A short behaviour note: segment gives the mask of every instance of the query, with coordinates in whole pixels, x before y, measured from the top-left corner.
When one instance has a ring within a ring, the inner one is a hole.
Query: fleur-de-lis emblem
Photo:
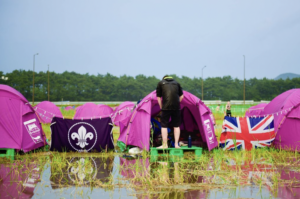
[[[75,144],[78,145],[82,148],[84,148],[87,144],[88,146],[87,139],[88,137],[91,141],[94,137],[93,133],[89,132],[87,133],[86,127],[82,126],[78,129],[78,134],[77,132],[73,132],[71,135],[71,137],[74,141],[76,137],[78,141],[79,142]]]
[[[86,168],[85,161],[85,160],[86,159],[82,158],[78,161],[76,161],[76,163],[77,167],[72,166],[71,171],[75,176],[77,173],[78,178],[80,181],[81,184],[82,182],[85,178],[87,174],[91,174],[93,173],[93,169],[92,167],[88,168]]]

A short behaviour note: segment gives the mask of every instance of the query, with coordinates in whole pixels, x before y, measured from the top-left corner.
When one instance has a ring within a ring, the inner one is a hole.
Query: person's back
[[[174,143],[175,148],[181,148],[178,144],[179,139],[180,135],[180,129],[179,127],[181,123],[180,102],[181,102],[184,96],[183,97],[183,92],[181,87],[179,83],[178,83],[172,78],[167,75],[165,76],[164,76],[162,80],[158,83],[156,91],[157,99],[159,105],[161,109],[161,130],[163,142],[162,146],[157,148],[168,148],[167,141],[167,128],[170,124],[174,129],[175,145]]]
[[[162,110],[180,110],[180,103],[179,98],[182,94],[182,90],[179,83],[177,82],[172,78],[165,78],[159,82],[159,86],[157,91],[160,96],[162,97],[163,101]]]

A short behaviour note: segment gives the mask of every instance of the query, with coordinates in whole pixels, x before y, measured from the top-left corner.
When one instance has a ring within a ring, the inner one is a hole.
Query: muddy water
[[[0,198],[300,198],[300,172],[291,168],[280,166],[276,167],[276,172],[280,174],[281,185],[274,188],[276,183],[272,177],[274,170],[270,171],[265,167],[258,171],[257,166],[254,170],[248,165],[242,168],[246,174],[240,186],[230,186],[223,182],[222,176],[215,175],[207,176],[202,176],[197,173],[187,169],[187,173],[183,175],[177,172],[180,163],[172,163],[166,162],[152,163],[147,159],[128,159],[116,156],[108,158],[98,157],[69,157],[59,164],[53,164],[54,160],[50,159],[43,163],[25,163],[21,161],[16,161],[10,164],[0,164]],[[140,186],[142,181],[132,179],[146,178],[149,175],[153,176],[158,181],[162,181],[155,187]],[[260,176],[263,182],[261,187],[252,182],[255,176]],[[212,169],[212,165],[208,165],[208,170]],[[176,184],[177,181],[181,183]]]

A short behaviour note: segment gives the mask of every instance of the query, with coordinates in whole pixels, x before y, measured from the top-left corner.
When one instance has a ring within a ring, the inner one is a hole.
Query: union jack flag
[[[253,148],[258,148],[263,147],[270,146],[275,138],[274,119],[273,115],[268,115],[270,116],[253,118],[254,117],[244,117],[240,118],[230,117],[225,117],[223,122],[222,131],[220,139],[220,147],[224,148],[224,150],[234,150],[235,148],[239,149],[250,150]]]

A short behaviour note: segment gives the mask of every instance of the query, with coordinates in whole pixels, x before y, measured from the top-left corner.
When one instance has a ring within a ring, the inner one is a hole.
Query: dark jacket
[[[175,81],[175,80],[171,78],[167,78],[159,82],[156,89],[156,93],[157,97],[162,97],[162,110],[180,110],[180,104],[179,97],[184,94],[183,93],[182,89],[179,83]]]

